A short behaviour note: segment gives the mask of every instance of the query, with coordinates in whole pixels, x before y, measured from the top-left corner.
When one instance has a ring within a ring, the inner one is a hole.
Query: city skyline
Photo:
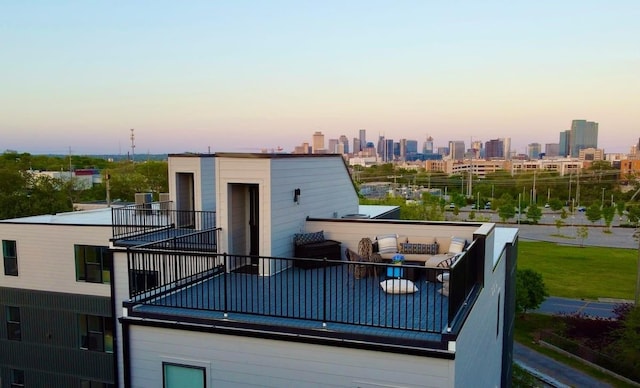
[[[513,150],[525,154],[528,143],[558,143],[559,132],[570,129],[572,120],[582,119],[599,122],[598,146],[609,153],[626,153],[638,138],[640,80],[635,37],[640,35],[640,4],[632,1],[507,4],[498,2],[442,4],[429,2],[300,4],[286,1],[271,4],[192,2],[185,4],[141,2],[119,5],[60,2],[49,4],[10,3],[1,5],[0,19],[3,31],[3,71],[0,76],[0,148],[36,153],[46,153],[127,154],[131,127],[136,132],[136,154],[223,151],[252,152],[280,147],[288,153],[302,142],[311,142],[313,133],[321,130],[326,139],[358,137],[359,129],[367,129],[367,140],[376,144],[379,134],[393,140],[415,139],[420,147],[428,135],[433,137],[435,146],[446,146],[449,142],[511,138]]]

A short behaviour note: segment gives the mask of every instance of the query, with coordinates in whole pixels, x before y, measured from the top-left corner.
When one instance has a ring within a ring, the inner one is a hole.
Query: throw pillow
[[[434,255],[438,254],[439,250],[439,244],[436,242],[435,242],[431,244],[426,244],[426,254]]]
[[[466,240],[462,238],[452,237],[450,245],[448,251],[449,253],[458,254],[456,253],[461,253],[464,249],[466,245]]]
[[[294,235],[294,241],[296,245],[300,245],[304,244],[320,242],[325,241],[324,234],[322,230],[317,232],[297,234]]]
[[[378,253],[396,253],[398,249],[397,239],[397,235],[393,234],[395,235],[391,235],[377,236],[376,238],[378,246]]]
[[[414,293],[418,291],[418,289],[412,281],[407,279],[390,279],[383,281],[379,284],[385,293],[394,294],[401,294]]]

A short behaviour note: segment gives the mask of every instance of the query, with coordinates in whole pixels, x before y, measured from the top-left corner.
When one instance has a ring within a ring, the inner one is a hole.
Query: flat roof
[[[230,152],[219,152],[215,153],[186,153],[168,154],[168,157],[194,157],[201,158],[216,157],[237,158],[260,159],[292,158],[313,158],[338,157],[342,158],[342,154],[303,154],[281,153],[252,153]]]
[[[83,225],[106,226],[111,226],[112,224],[111,207],[91,210],[69,212],[54,214],[50,214],[0,220],[0,223],[11,224],[44,224],[67,225]]]
[[[376,218],[382,215],[396,210],[400,206],[384,205],[359,205],[359,215],[365,215],[370,217],[368,218]]]

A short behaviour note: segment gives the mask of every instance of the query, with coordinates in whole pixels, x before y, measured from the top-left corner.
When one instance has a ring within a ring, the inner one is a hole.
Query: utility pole
[[[605,189],[603,186],[602,191],[601,207],[602,210],[604,207],[604,197]]]
[[[576,187],[576,201],[578,206],[580,206],[580,195],[579,184],[580,170],[578,169]]]
[[[534,170],[533,184],[532,193],[532,197],[530,203],[536,203],[536,171]]]
[[[519,192],[518,201],[518,206],[517,223],[520,224],[520,220],[521,206],[521,195]]]
[[[131,146],[132,160],[134,163],[135,159],[135,141],[134,128],[130,129],[131,133],[130,138],[131,142]]]

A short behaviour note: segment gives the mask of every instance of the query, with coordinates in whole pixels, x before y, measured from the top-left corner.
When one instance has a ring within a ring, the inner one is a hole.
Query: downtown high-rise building
[[[366,146],[366,130],[364,129],[360,129],[359,132],[359,147],[360,147],[359,151],[361,151],[365,150]]]
[[[434,152],[433,138],[430,136],[428,136],[425,141],[423,145],[423,151],[421,151],[425,154],[433,154]]]
[[[505,159],[504,150],[504,144],[502,139],[493,139],[485,142],[485,159]]]
[[[569,141],[570,147],[571,157],[578,157],[582,149],[592,148],[597,149],[598,127],[598,123],[584,120],[573,120],[572,123]]]
[[[559,155],[559,143],[546,143],[545,146],[545,156],[548,157],[558,157]]]
[[[527,147],[527,155],[529,159],[538,159],[540,155],[541,151],[541,144],[539,143],[529,143]]]
[[[345,135],[341,135],[339,139],[339,143],[342,144],[344,154],[349,154],[349,142],[348,138]]]
[[[464,141],[449,141],[449,158],[452,160],[464,160],[465,156],[465,145]]]
[[[564,130],[566,131],[561,131],[559,137],[559,156],[561,156],[565,157],[570,156],[570,140],[569,142],[571,130]]]
[[[326,151],[324,144],[324,136],[321,131],[317,131],[313,134],[312,139],[312,153],[314,154],[325,153]]]

